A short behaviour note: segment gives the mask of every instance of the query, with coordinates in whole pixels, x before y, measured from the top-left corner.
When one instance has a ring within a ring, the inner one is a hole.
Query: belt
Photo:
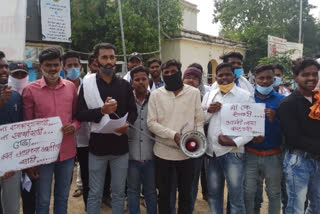
[[[253,153],[260,156],[265,156],[277,154],[281,153],[281,149],[279,148],[269,150],[265,150],[261,151],[248,147],[246,147],[246,151]]]
[[[287,149],[288,152],[292,154],[297,154],[303,156],[305,158],[309,158],[315,160],[320,161],[320,155],[318,154],[314,154],[300,150],[294,149]]]

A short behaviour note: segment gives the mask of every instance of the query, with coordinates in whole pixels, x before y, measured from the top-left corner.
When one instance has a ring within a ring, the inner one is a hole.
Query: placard
[[[262,103],[252,103],[248,104],[240,103],[235,103],[231,104],[229,103],[227,104],[223,104],[221,110],[221,128],[223,135],[234,136],[264,136],[265,130],[265,114],[264,110],[266,105]]]
[[[62,123],[59,117],[53,117],[51,118],[39,119],[22,122],[3,125],[0,126],[0,176],[6,172],[24,169],[39,165],[51,163],[57,160],[63,136],[61,129],[62,127]]]

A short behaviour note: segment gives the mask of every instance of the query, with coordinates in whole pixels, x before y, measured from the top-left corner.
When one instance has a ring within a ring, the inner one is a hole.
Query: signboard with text
[[[70,6],[70,0],[41,0],[41,18],[42,36],[42,40],[47,41],[62,42],[66,42],[71,43],[71,29]]]
[[[62,123],[59,117],[52,117],[54,118],[39,119],[16,123],[9,124],[0,126],[0,176],[6,172],[24,169],[39,165],[51,163],[57,160],[63,136],[61,129],[62,127]]]
[[[221,128],[223,135],[234,136],[264,136],[265,128],[265,104],[259,103],[246,104],[242,103],[235,103],[231,104],[230,103],[226,104],[223,104],[221,110]]]

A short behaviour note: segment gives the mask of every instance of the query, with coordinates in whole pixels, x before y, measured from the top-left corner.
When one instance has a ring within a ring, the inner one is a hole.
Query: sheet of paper
[[[114,131],[114,130],[121,127],[125,125],[125,124],[127,120],[128,114],[128,112],[125,116],[119,119],[111,119],[106,123],[104,127],[102,127],[99,131],[99,133],[111,133],[115,134],[119,136],[122,134],[115,132]]]

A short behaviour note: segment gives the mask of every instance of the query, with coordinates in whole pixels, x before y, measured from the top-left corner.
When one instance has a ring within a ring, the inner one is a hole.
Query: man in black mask
[[[203,133],[203,129],[204,115],[201,107],[200,92],[198,89],[188,85],[184,85],[182,81],[181,63],[173,59],[162,64],[161,68],[165,87],[159,88],[151,93],[148,106],[148,114],[147,123],[149,130],[155,134],[156,142],[153,150],[156,157],[156,165],[159,194],[159,214],[166,214],[170,213],[170,192],[173,180],[172,177],[175,174],[177,178],[177,184],[179,192],[178,214],[192,214],[192,197],[191,199],[192,184],[194,177],[194,159],[190,158],[183,153],[179,146],[181,135],[188,131],[195,129]]]
[[[129,125],[127,124],[119,128],[112,131],[101,130],[105,125],[109,119],[117,119],[124,116],[128,113],[127,121],[133,125],[137,117],[137,111],[134,96],[130,84],[125,80],[115,77],[115,70],[116,59],[115,54],[115,47],[108,43],[99,43],[94,48],[94,54],[99,67],[98,74],[92,74],[84,78],[82,86],[79,93],[77,119],[82,122],[83,121],[91,122],[91,130],[89,144],[89,192],[87,204],[87,213],[100,213],[100,204],[102,196],[107,166],[108,162],[110,163],[111,175],[112,201],[112,213],[120,214],[124,213],[125,185],[128,167],[128,135]]]

